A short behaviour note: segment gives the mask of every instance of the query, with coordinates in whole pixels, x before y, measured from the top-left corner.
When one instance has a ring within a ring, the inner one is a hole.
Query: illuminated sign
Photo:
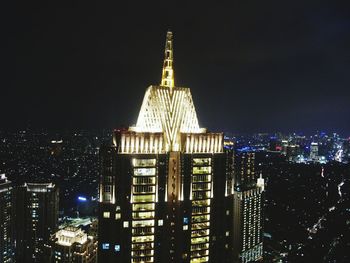
[[[79,195],[78,200],[82,202],[86,202],[87,200],[87,198],[82,196],[80,196]]]

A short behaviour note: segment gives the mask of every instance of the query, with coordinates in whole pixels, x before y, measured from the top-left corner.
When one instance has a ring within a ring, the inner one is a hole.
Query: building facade
[[[231,262],[233,258],[232,238],[233,230],[233,163],[234,157],[232,151],[224,151],[223,133],[208,132],[199,126],[195,108],[189,88],[175,86],[173,66],[173,45],[172,32],[167,32],[161,84],[150,86],[146,91],[136,125],[124,130],[115,130],[112,145],[102,147],[100,153],[101,174],[99,190],[99,195],[98,262]]]
[[[77,227],[71,226],[67,226],[62,229],[56,232],[51,238],[49,247],[48,251],[48,255],[47,262],[50,263],[97,263],[97,239],[91,236],[88,236],[84,231]]]
[[[0,262],[8,263],[13,262],[14,254],[14,249],[13,224],[14,220],[13,215],[13,190],[12,183],[6,178],[5,174],[0,174]]]
[[[264,180],[261,176],[257,179],[255,168],[255,152],[242,152],[235,155],[234,180],[234,201],[233,205],[234,209],[233,216],[233,240],[232,244],[234,262],[240,263],[253,262],[262,260],[263,254],[263,202]]]
[[[59,200],[59,190],[53,183],[25,183],[24,185],[20,186],[16,189],[16,262],[44,262],[43,258],[45,245],[47,245],[51,235],[58,229],[58,214],[59,208],[58,204]]]
[[[318,155],[319,147],[318,143],[314,142],[312,142],[310,146],[310,160],[313,161],[318,161],[319,156]]]

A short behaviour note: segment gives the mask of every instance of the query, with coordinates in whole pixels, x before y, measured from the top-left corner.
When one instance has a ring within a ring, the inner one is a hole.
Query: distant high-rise
[[[234,177],[234,206],[233,221],[233,245],[234,263],[243,263],[261,260],[263,255],[263,205],[264,179],[260,178],[256,178],[255,163],[255,153],[251,152],[243,152],[236,154],[235,160]]]
[[[97,263],[97,242],[96,238],[87,235],[84,231],[77,227],[71,226],[67,226],[62,229],[56,232],[52,237],[50,241],[49,257],[47,258],[47,262],[58,263]]]
[[[312,142],[310,146],[310,160],[313,161],[317,161],[318,159],[318,153],[319,149],[318,147],[318,143],[314,142]]]
[[[115,130],[111,146],[102,147],[100,152],[101,172],[99,196],[98,258],[100,262],[233,262],[232,238],[233,228],[233,151],[224,151],[223,134],[208,132],[199,126],[196,112],[189,88],[175,86],[173,64],[173,35],[169,31],[166,38],[165,53],[161,84],[149,87],[146,91],[136,125],[126,130]]]
[[[295,145],[291,144],[287,146],[287,148],[286,157],[288,161],[295,161],[298,155],[299,153],[300,155],[300,149],[299,145]]]
[[[13,209],[12,205],[13,199],[13,188],[11,182],[6,178],[5,174],[0,174],[0,262],[7,263],[14,262],[13,258],[14,256],[14,249],[13,244],[14,246],[13,233]]]
[[[51,183],[26,183],[23,185],[18,187],[16,191],[16,262],[44,262],[43,259],[44,246],[48,243],[51,233],[52,234],[57,230],[58,224],[58,212],[59,192],[57,187]]]

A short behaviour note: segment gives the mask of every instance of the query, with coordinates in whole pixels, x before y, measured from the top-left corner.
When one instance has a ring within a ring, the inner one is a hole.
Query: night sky
[[[317,130],[335,131],[348,136],[350,132],[350,8],[349,1],[263,1],[239,1],[233,0],[224,5],[212,0],[207,4],[202,1],[114,1],[110,4],[88,1],[49,1],[45,2],[27,1],[22,5],[9,2],[1,7],[1,75],[0,128],[24,128],[29,124],[33,127],[54,129],[73,128],[107,128],[127,126],[135,123],[145,90],[150,84],[160,84],[165,36],[168,28],[174,33],[175,85],[190,87],[201,126],[217,131],[248,132],[267,132],[280,131],[313,132]]]

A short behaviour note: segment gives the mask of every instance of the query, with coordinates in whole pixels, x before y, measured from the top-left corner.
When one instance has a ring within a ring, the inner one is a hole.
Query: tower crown
[[[168,31],[166,36],[165,55],[163,67],[161,84],[158,86],[150,86],[146,91],[136,125],[128,130],[130,130],[138,132],[163,133],[166,147],[167,150],[171,150],[178,151],[180,148],[181,133],[200,133],[205,132],[205,129],[201,129],[199,126],[197,117],[191,93],[189,88],[179,87],[175,86],[174,82],[173,61],[173,36],[172,32]]]
[[[172,88],[175,86],[174,81],[173,59],[173,35],[171,31],[168,31],[167,33],[165,47],[165,53],[163,65],[162,74],[161,86]]]

